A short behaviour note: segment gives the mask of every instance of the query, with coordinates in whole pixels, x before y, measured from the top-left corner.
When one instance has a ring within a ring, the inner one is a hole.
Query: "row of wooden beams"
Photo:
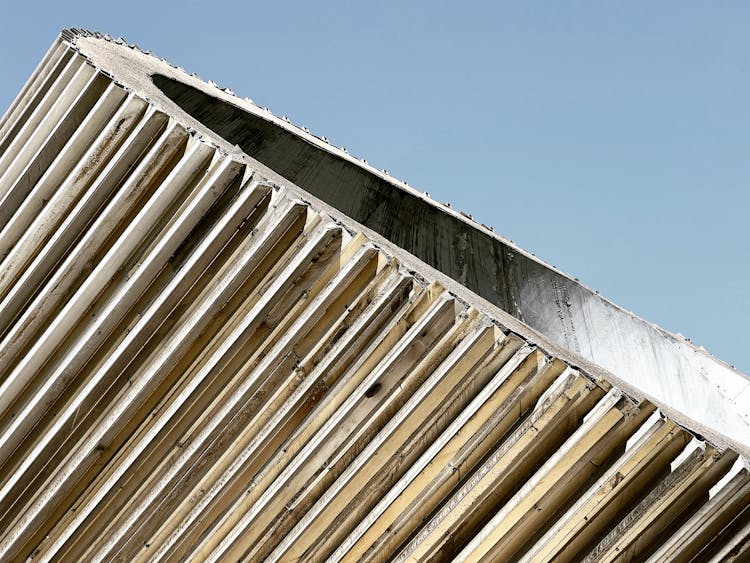
[[[423,274],[406,269],[388,249],[316,208],[287,187],[274,185],[100,72],[61,41],[50,50],[0,124],[0,559],[54,561],[428,561],[673,561],[731,560],[746,556],[750,540],[750,473],[733,451],[721,451],[668,420],[648,402],[639,401],[515,333]]]

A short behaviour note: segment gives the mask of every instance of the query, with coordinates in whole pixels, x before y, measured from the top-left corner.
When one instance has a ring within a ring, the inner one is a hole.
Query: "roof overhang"
[[[412,254],[417,272],[426,265],[439,272],[438,278],[470,302],[479,302],[509,326],[508,314],[533,330],[528,337],[542,337],[591,370],[598,370],[635,395],[653,401],[696,432],[723,443],[723,437],[746,452],[750,449],[750,379],[683,337],[671,333],[632,314],[460,212],[429,197],[320,138],[250,101],[124,42],[85,32],[66,32],[62,37],[115,81],[138,94],[224,150],[260,170],[267,178],[294,185],[301,193],[361,228],[397,254]],[[498,210],[497,222],[501,227],[503,213],[529,213],[510,198],[508,208]],[[530,213],[529,220],[559,220],[564,229],[580,218],[562,219]]]

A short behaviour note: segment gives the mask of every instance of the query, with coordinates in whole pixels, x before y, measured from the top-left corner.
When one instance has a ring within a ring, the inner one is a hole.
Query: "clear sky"
[[[682,333],[720,358],[750,374],[750,250],[750,3],[734,2],[383,2],[145,2],[16,2],[3,4],[3,31],[0,37],[0,106],[7,107],[62,27],[83,27],[122,37],[293,120],[442,201],[447,201],[631,311],[674,332]]]

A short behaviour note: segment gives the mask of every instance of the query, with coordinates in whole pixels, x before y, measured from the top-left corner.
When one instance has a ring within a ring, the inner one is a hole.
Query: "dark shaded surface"
[[[505,263],[509,249],[501,243],[424,201],[357,166],[325,151],[280,128],[275,124],[164,76],[156,75],[152,79],[160,89],[188,113],[225,139],[292,182],[426,262],[498,306],[518,316],[519,312],[512,307]]]
[[[152,75],[153,83],[193,118],[270,169],[410,253],[523,322],[558,345],[610,371],[656,400],[673,406],[743,444],[747,441],[748,422],[737,411],[736,398],[747,385],[746,379],[691,344],[623,310],[571,278],[470,223],[462,221],[440,207],[406,191],[353,162],[336,155],[277,124],[181,82],[159,74]],[[533,215],[520,201],[508,199],[511,208],[497,210],[498,215],[529,213],[529,221],[545,220],[536,210]],[[715,408],[727,400],[735,404],[730,408]],[[706,398],[696,404],[695,396]]]

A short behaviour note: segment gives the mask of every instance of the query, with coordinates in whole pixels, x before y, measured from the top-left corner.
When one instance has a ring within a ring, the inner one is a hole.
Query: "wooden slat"
[[[52,47],[0,123],[0,559],[52,561],[419,561],[436,560],[489,561],[742,560],[750,546],[750,478],[744,461],[676,425],[646,401],[637,401],[600,376],[594,378],[536,340],[509,330],[484,304],[456,296],[432,277],[430,268],[407,269],[405,255],[372,240],[354,223],[316,207],[297,187],[269,183],[252,169],[253,161],[234,151],[228,154],[93,66],[74,46],[81,31],[69,31]]]

